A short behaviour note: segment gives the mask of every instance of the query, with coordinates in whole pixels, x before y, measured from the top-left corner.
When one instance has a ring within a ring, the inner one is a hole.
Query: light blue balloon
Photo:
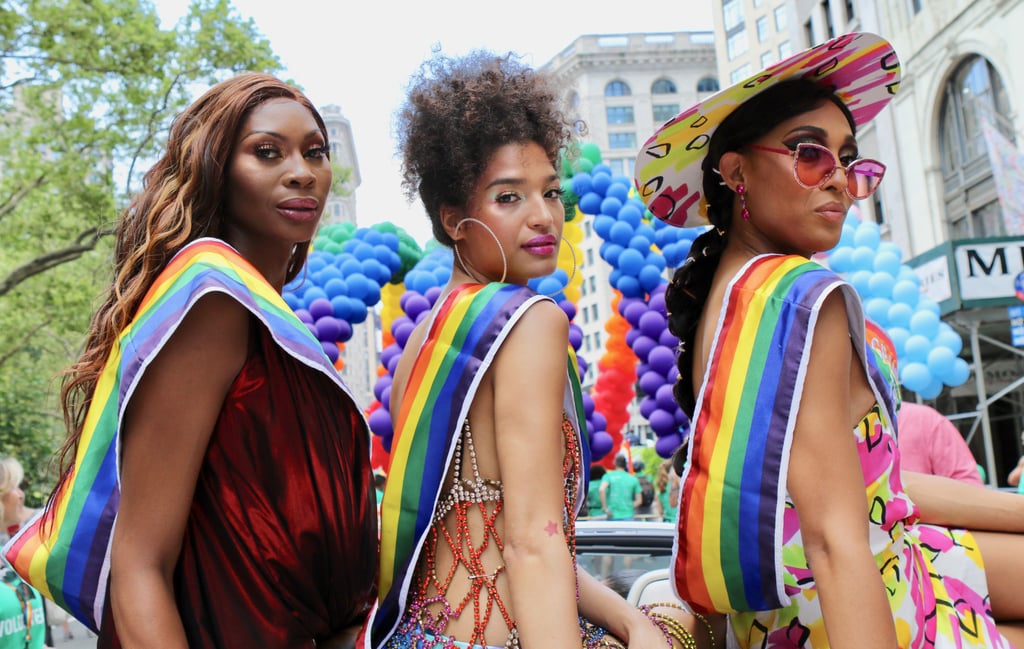
[[[901,281],[905,280],[913,282],[915,286],[920,287],[921,282],[920,278],[910,266],[903,264],[905,265],[901,265],[900,270],[896,278]]]
[[[907,339],[904,347],[906,360],[912,363],[926,364],[928,355],[932,348],[932,344],[929,338],[916,333],[911,330],[911,335]]]
[[[938,318],[941,314],[941,309],[937,302],[936,302],[931,298],[922,294],[917,305],[918,310],[923,310],[931,312]]]
[[[870,295],[877,297],[888,299],[892,297],[893,289],[896,282],[894,277],[890,273],[883,271],[876,271],[871,276],[868,286]]]
[[[888,254],[892,254],[896,256],[898,261],[902,262],[903,256],[903,252],[899,245],[891,241],[881,241],[879,244],[877,249],[879,254],[887,253]],[[896,274],[895,270],[892,274]]]
[[[950,386],[957,386],[966,382],[970,375],[971,370],[970,366],[965,359],[957,357],[954,362],[953,367],[950,373],[945,379],[945,383]]]
[[[873,262],[873,267],[876,272],[882,272],[894,278],[898,274],[900,266],[900,260],[898,256],[890,252],[879,251],[876,255]]]
[[[873,271],[875,251],[871,248],[866,246],[856,246],[853,251],[851,261],[854,270],[858,270]]]
[[[890,326],[888,314],[892,305],[891,301],[883,297],[872,297],[867,300],[865,304],[865,312],[867,317],[884,328]]]
[[[888,312],[888,319],[889,327],[899,327],[904,329],[909,328],[910,320],[914,312],[910,306],[904,303],[893,301]]]
[[[932,377],[928,368],[924,363],[918,362],[911,362],[903,365],[899,372],[902,385],[911,391],[920,393],[920,391],[928,387],[932,380]]]
[[[862,298],[863,299],[871,297],[869,285],[872,274],[870,270],[857,270],[848,279],[851,284]]]
[[[906,355],[906,342],[912,334],[904,326],[891,326],[885,330],[893,344],[898,358],[904,358]]]
[[[837,247],[828,257],[828,265],[834,272],[842,274],[853,270],[853,250],[848,247]]]
[[[937,314],[929,310],[919,310],[911,317],[910,325],[910,329],[912,333],[921,335],[930,340],[936,336],[939,330],[940,319]]]
[[[937,378],[933,377],[931,381],[924,387],[917,391],[920,396],[925,399],[934,399],[942,392],[943,382]]]
[[[940,324],[939,330],[934,340],[934,345],[948,348],[952,351],[954,355],[959,355],[963,348],[963,341],[960,335],[950,326],[944,322]]]
[[[927,354],[927,365],[933,376],[943,380],[949,377],[953,369],[953,365],[956,357],[948,347],[936,346]]]
[[[895,283],[892,289],[892,299],[896,302],[902,303],[912,307],[916,306],[920,297],[920,291],[917,284],[911,281],[903,279],[898,279]]]
[[[852,225],[848,223],[844,223],[839,241],[837,244],[836,248],[851,248],[855,247],[854,240],[856,232],[856,224]]]
[[[857,227],[854,238],[854,244],[858,247],[868,247],[874,252],[881,241],[881,234],[878,225],[872,221],[863,221]]]

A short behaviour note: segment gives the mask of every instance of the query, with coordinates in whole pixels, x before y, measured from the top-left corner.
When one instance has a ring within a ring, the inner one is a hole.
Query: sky
[[[418,202],[411,205],[404,198],[392,129],[393,115],[402,103],[409,78],[435,49],[454,56],[480,47],[497,52],[516,51],[529,65],[542,66],[581,35],[711,30],[711,0],[646,0],[636,3],[601,1],[581,2],[559,0],[505,0],[497,3],[478,0],[291,0],[231,0],[239,16],[253,19],[258,31],[266,37],[286,70],[281,75],[298,83],[317,106],[336,104],[351,124],[362,182],[356,191],[358,225],[363,227],[387,220],[397,224],[422,245],[430,238],[429,222]],[[168,28],[184,14],[189,0],[155,0],[162,21]]]

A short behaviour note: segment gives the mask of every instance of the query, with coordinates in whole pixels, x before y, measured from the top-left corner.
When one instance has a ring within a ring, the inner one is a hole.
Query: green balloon
[[[592,166],[601,163],[602,157],[600,149],[596,143],[590,142],[585,142],[581,148],[581,162],[584,160],[589,160]]]

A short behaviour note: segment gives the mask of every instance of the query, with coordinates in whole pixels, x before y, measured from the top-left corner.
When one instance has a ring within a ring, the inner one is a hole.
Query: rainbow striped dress
[[[899,402],[898,385],[878,343],[877,328],[866,323],[856,291],[832,272],[801,256],[763,255],[750,260],[733,279],[727,289],[696,407],[688,467],[683,476],[678,532],[673,554],[673,579],[677,594],[699,612],[730,613],[731,628],[741,647],[828,648],[814,576],[805,558],[797,513],[786,487],[789,456],[815,326],[824,298],[838,290],[846,303],[850,337],[876,397],[876,405],[852,431],[857,443],[869,509],[869,542],[887,592],[901,648],[1009,647],[995,627],[987,599],[987,588],[981,558],[969,532],[919,524],[919,513],[902,488],[894,421]]]
[[[351,396],[317,340],[258,271],[225,242],[208,238],[194,241],[179,252],[162,271],[142,301],[134,319],[119,336],[100,375],[84,425],[73,469],[51,505],[26,524],[4,548],[5,557],[25,580],[94,631],[98,631],[103,613],[110,568],[110,545],[119,502],[120,426],[128,401],[146,369],[198,299],[209,292],[221,292],[232,296],[262,322],[280,348],[299,362],[329,377],[345,394]]]
[[[459,434],[479,385],[505,338],[528,308],[539,301],[549,299],[517,284],[463,284],[451,292],[432,316],[425,339],[411,371],[395,428],[387,486],[382,504],[379,603],[373,615],[366,647],[383,647],[396,629],[407,606],[415,570],[441,494],[443,479],[448,473]],[[563,400],[563,411],[575,430],[584,468],[590,463],[578,369],[572,347],[567,347],[567,385]],[[582,471],[576,501],[578,507],[585,503],[587,471]]]

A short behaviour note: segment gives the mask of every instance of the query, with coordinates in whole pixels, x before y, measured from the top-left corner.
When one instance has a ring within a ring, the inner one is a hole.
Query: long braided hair
[[[749,99],[723,120],[712,136],[702,166],[702,188],[708,204],[708,217],[712,227],[694,240],[687,258],[675,273],[665,292],[666,307],[669,313],[669,329],[681,342],[677,360],[679,378],[674,387],[675,398],[687,414],[692,416],[695,406],[692,370],[692,356],[695,345],[695,333],[728,237],[736,195],[722,180],[717,170],[721,156],[730,151],[737,151],[765,135],[785,120],[814,109],[824,100],[833,101],[843,112],[855,132],[855,123],[846,105],[834,94],[833,89],[806,79],[794,79],[781,82]]]

